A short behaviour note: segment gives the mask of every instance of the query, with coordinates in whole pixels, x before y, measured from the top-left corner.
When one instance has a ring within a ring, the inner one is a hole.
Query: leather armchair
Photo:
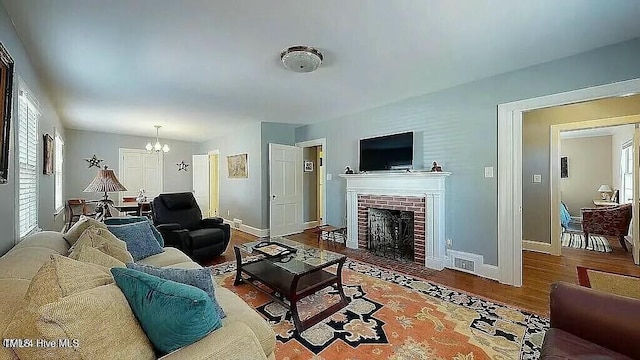
[[[201,211],[192,193],[186,192],[184,193],[173,193],[161,194],[151,201],[152,217],[154,224],[165,240],[165,245],[179,248],[193,258],[203,260],[222,254],[226,250],[231,236],[230,225],[224,224],[222,218],[202,218]]]
[[[566,283],[557,282],[551,285],[550,304],[550,329],[545,333],[540,359],[640,359],[640,332],[638,328],[640,321],[640,300],[598,291],[588,288]]]
[[[624,250],[628,251],[624,238],[628,233],[632,215],[632,204],[623,204],[615,206],[602,208],[585,208],[581,209],[582,219],[582,229],[588,241],[589,234],[593,234],[607,236],[616,236]]]

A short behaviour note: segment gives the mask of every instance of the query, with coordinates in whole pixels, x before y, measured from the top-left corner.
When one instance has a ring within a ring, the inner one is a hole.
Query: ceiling
[[[614,135],[618,131],[624,131],[627,133],[633,132],[634,127],[633,123],[629,125],[623,125],[607,127],[595,128],[584,129],[567,131],[563,131],[559,134],[561,139],[589,138],[591,137],[610,136]]]
[[[136,135],[153,136],[155,123],[162,126],[160,137],[193,141],[203,141],[231,131],[246,123],[262,121],[304,124],[326,120],[407,98],[586,51],[640,36],[640,2],[633,0],[588,1],[578,0],[538,0],[534,1],[480,0],[463,2],[446,0],[376,1],[350,0],[247,0],[225,1],[197,0],[113,0],[107,1],[65,0],[2,0],[66,127]],[[323,52],[325,61],[316,72],[304,74],[288,72],[279,64],[279,51],[291,45],[315,46]]]

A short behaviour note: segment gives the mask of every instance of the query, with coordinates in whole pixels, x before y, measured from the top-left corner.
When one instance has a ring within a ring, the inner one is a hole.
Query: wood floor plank
[[[501,284],[495,281],[458,271],[449,269],[438,271],[424,268],[418,270],[408,269],[404,266],[395,266],[391,269],[402,272],[418,277],[425,278],[430,281],[471,293],[487,299],[521,308],[544,316],[548,316],[550,284],[556,281],[563,281],[577,284],[576,266],[581,266],[618,273],[640,276],[640,267],[633,264],[631,254],[623,250],[615,239],[611,239],[612,253],[602,253],[578,249],[562,248],[562,256],[554,256],[535,252],[523,251],[523,286],[518,288]],[[357,259],[351,249],[347,249],[341,245],[328,244],[322,240],[318,245],[316,234],[308,231],[299,234],[292,235],[286,237],[305,244],[334,251],[342,252]],[[249,234],[233,230],[231,243],[225,253],[202,265],[210,266],[234,260],[233,245],[257,240],[258,238]]]

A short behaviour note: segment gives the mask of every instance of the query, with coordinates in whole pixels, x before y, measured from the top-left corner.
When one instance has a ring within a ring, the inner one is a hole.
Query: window
[[[55,212],[58,213],[64,209],[63,196],[63,152],[64,142],[59,132],[56,129],[55,133],[54,144],[54,176],[55,180],[54,189],[54,202]]]
[[[38,122],[40,115],[37,101],[30,93],[22,83],[19,92],[18,117],[18,125],[17,129],[18,137],[17,157],[18,161],[18,214],[19,234],[21,239],[33,231],[37,228],[38,208],[38,179],[37,164]]]
[[[633,200],[633,154],[632,141],[623,144],[622,149],[621,169],[622,175],[622,188],[620,196],[620,203],[631,203]]]

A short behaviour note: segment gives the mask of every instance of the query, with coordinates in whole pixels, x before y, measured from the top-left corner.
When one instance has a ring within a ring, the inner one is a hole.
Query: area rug
[[[249,285],[233,286],[235,262],[228,262],[211,268],[219,284],[235,292],[269,321],[277,335],[276,358],[280,360],[379,359],[399,360],[404,359],[469,360],[492,359],[537,359],[544,334],[549,325],[548,319],[515,308],[491,302],[472,295],[424,280],[353,260],[347,259],[343,269],[344,290],[350,304],[332,316],[301,333],[296,332],[289,311]],[[337,301],[337,291],[332,288],[326,288],[319,293],[303,299],[299,308],[301,318],[307,318]]]
[[[568,247],[580,249],[583,249],[601,252],[611,252],[612,250],[611,246],[606,238],[601,236],[591,235],[589,237],[588,244],[585,240],[585,236],[581,233],[563,232],[561,239],[561,243],[563,247]]]
[[[625,296],[640,299],[640,278],[634,276],[609,272],[577,266],[578,280],[581,286],[589,287],[597,290],[613,294]]]

